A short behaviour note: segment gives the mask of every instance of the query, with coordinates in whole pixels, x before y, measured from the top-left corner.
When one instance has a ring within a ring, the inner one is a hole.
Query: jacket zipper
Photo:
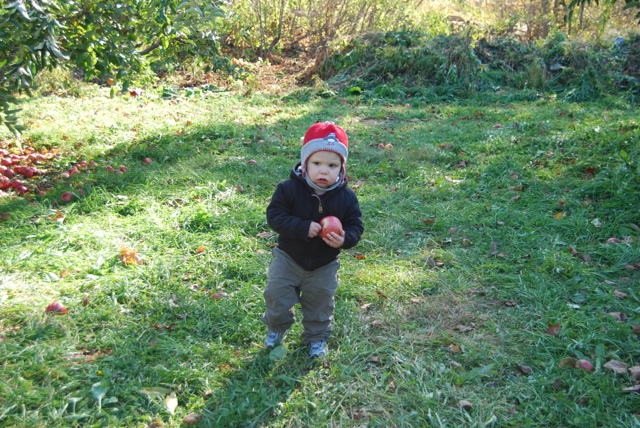
[[[317,198],[318,200],[319,205],[318,210],[319,213],[323,213],[323,210],[322,201],[318,195],[317,194],[313,194],[312,196]]]

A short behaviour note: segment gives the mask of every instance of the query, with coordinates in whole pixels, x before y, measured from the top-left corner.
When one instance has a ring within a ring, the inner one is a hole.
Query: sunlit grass
[[[157,417],[167,426],[181,426],[182,417],[192,412],[202,414],[201,426],[503,426],[638,425],[636,396],[620,392],[635,383],[627,374],[617,376],[600,366],[612,359],[636,365],[640,348],[630,326],[640,323],[636,315],[640,225],[637,161],[640,150],[635,113],[622,103],[567,104],[551,100],[488,105],[488,99],[409,107],[319,99],[298,105],[262,94],[248,98],[222,92],[200,100],[176,100],[91,97],[85,99],[41,98],[25,102],[24,119],[30,126],[25,142],[35,148],[56,146],[63,156],[47,169],[54,191],[32,199],[0,198],[0,212],[12,215],[1,223],[0,268],[0,423],[9,426],[148,426]],[[288,338],[288,355],[275,361],[263,347],[262,294],[275,237],[257,237],[269,229],[264,212],[277,182],[286,179],[299,156],[300,136],[317,120],[336,120],[350,135],[349,173],[363,212],[366,231],[358,247],[343,252],[331,354],[325,363],[309,363],[296,322]],[[139,393],[154,386],[174,390],[180,404],[173,416],[162,399]],[[600,368],[594,373],[558,367],[564,357],[585,357]],[[98,167],[62,180],[57,174],[79,159],[99,161]],[[91,386],[108,380],[111,401],[98,410]],[[62,317],[43,313],[50,301],[62,302],[70,312]],[[123,265],[121,249],[136,250],[142,264]],[[128,167],[124,175],[106,172],[105,165]],[[551,324],[562,326],[555,337],[544,333]],[[459,400],[471,401],[472,411],[461,412]],[[624,312],[629,321],[616,322],[611,312]],[[72,202],[62,203],[60,195],[71,190]],[[378,143],[393,143],[393,149],[378,149]],[[8,135],[2,144],[15,149]]]

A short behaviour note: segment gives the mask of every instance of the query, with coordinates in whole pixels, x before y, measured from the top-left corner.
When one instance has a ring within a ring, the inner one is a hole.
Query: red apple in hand
[[[327,216],[320,220],[320,224],[322,227],[322,229],[318,235],[322,238],[327,237],[332,231],[340,235],[342,230],[342,225],[340,221],[337,217],[333,216]]]

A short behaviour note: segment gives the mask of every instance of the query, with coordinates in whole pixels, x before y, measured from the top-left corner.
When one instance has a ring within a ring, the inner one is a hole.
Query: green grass
[[[640,343],[630,326],[640,324],[637,287],[640,276],[640,131],[636,111],[614,97],[595,103],[563,103],[552,98],[517,103],[504,94],[446,104],[405,106],[347,99],[313,99],[300,103],[271,96],[218,93],[203,99],[174,100],[95,97],[82,99],[47,97],[24,101],[24,119],[31,127],[21,144],[58,149],[64,155],[47,169],[52,192],[31,199],[0,197],[0,213],[12,213],[1,225],[0,254],[0,425],[13,427],[148,426],[157,418],[167,426],[180,426],[187,413],[203,414],[198,426],[300,427],[527,426],[640,426],[640,397],[621,390],[636,383],[627,373],[617,375],[602,366],[610,360],[640,365]],[[257,238],[258,232],[269,231],[264,211],[277,182],[286,178],[299,157],[300,137],[317,120],[333,120],[346,129],[350,137],[348,171],[360,201],[367,229],[359,246],[343,253],[331,354],[325,362],[309,362],[297,322],[287,339],[288,355],[276,360],[263,348],[262,293],[274,238]],[[64,180],[57,173],[80,159],[99,161],[100,166]],[[145,387],[174,391],[179,405],[171,416],[162,396],[140,393]],[[566,357],[588,358],[597,369],[592,373],[559,366]],[[122,247],[136,249],[142,264],[125,266],[118,258]],[[57,317],[43,311],[52,300],[64,303],[70,313]],[[104,165],[128,166],[125,174],[108,173]],[[108,385],[100,408],[93,392]],[[610,313],[623,312],[629,320],[617,323]],[[5,132],[1,146],[18,149]],[[460,399],[473,403],[469,412],[460,410]],[[544,334],[549,325],[559,325],[558,335]],[[75,197],[63,204],[60,195],[70,190]],[[393,144],[391,151],[377,148],[379,142]],[[592,261],[572,255],[570,245]],[[65,217],[64,222],[52,220],[58,209]],[[609,237],[634,241],[608,244]],[[214,300],[212,294],[226,292],[226,299]],[[616,289],[629,295],[624,300],[613,294]]]

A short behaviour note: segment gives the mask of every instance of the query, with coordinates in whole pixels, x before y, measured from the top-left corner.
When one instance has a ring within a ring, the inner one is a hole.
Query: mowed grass
[[[182,426],[185,415],[199,414],[199,426],[299,427],[536,426],[639,426],[640,396],[624,389],[637,384],[629,372],[615,373],[603,365],[612,360],[640,366],[640,343],[631,326],[640,324],[638,284],[640,277],[640,129],[635,108],[614,97],[597,103],[571,104],[544,97],[535,102],[512,102],[508,96],[495,95],[444,104],[361,102],[356,98],[301,101],[264,95],[244,96],[218,92],[203,99],[109,98],[103,94],[81,99],[47,97],[26,101],[23,117],[30,127],[22,143],[38,149],[56,147],[64,155],[47,169],[54,191],[31,199],[1,197],[0,214],[12,213],[0,226],[0,425],[16,427]],[[277,182],[286,179],[299,156],[302,135],[312,123],[331,119],[348,130],[350,154],[347,170],[362,206],[366,230],[360,245],[343,253],[334,332],[327,361],[309,361],[296,324],[287,339],[288,352],[282,359],[263,348],[262,290],[276,237],[257,237],[268,230],[264,212]],[[64,180],[57,174],[81,158],[100,165]],[[54,300],[68,307],[67,315],[45,314],[44,308]],[[124,264],[120,259],[123,248],[136,251],[141,263]],[[593,362],[593,373],[570,367],[579,357]],[[124,174],[106,172],[105,165],[128,167]],[[5,132],[3,146],[15,150],[15,142]],[[64,191],[75,195],[70,203],[60,201]],[[471,402],[471,409],[461,410],[460,400]]]

